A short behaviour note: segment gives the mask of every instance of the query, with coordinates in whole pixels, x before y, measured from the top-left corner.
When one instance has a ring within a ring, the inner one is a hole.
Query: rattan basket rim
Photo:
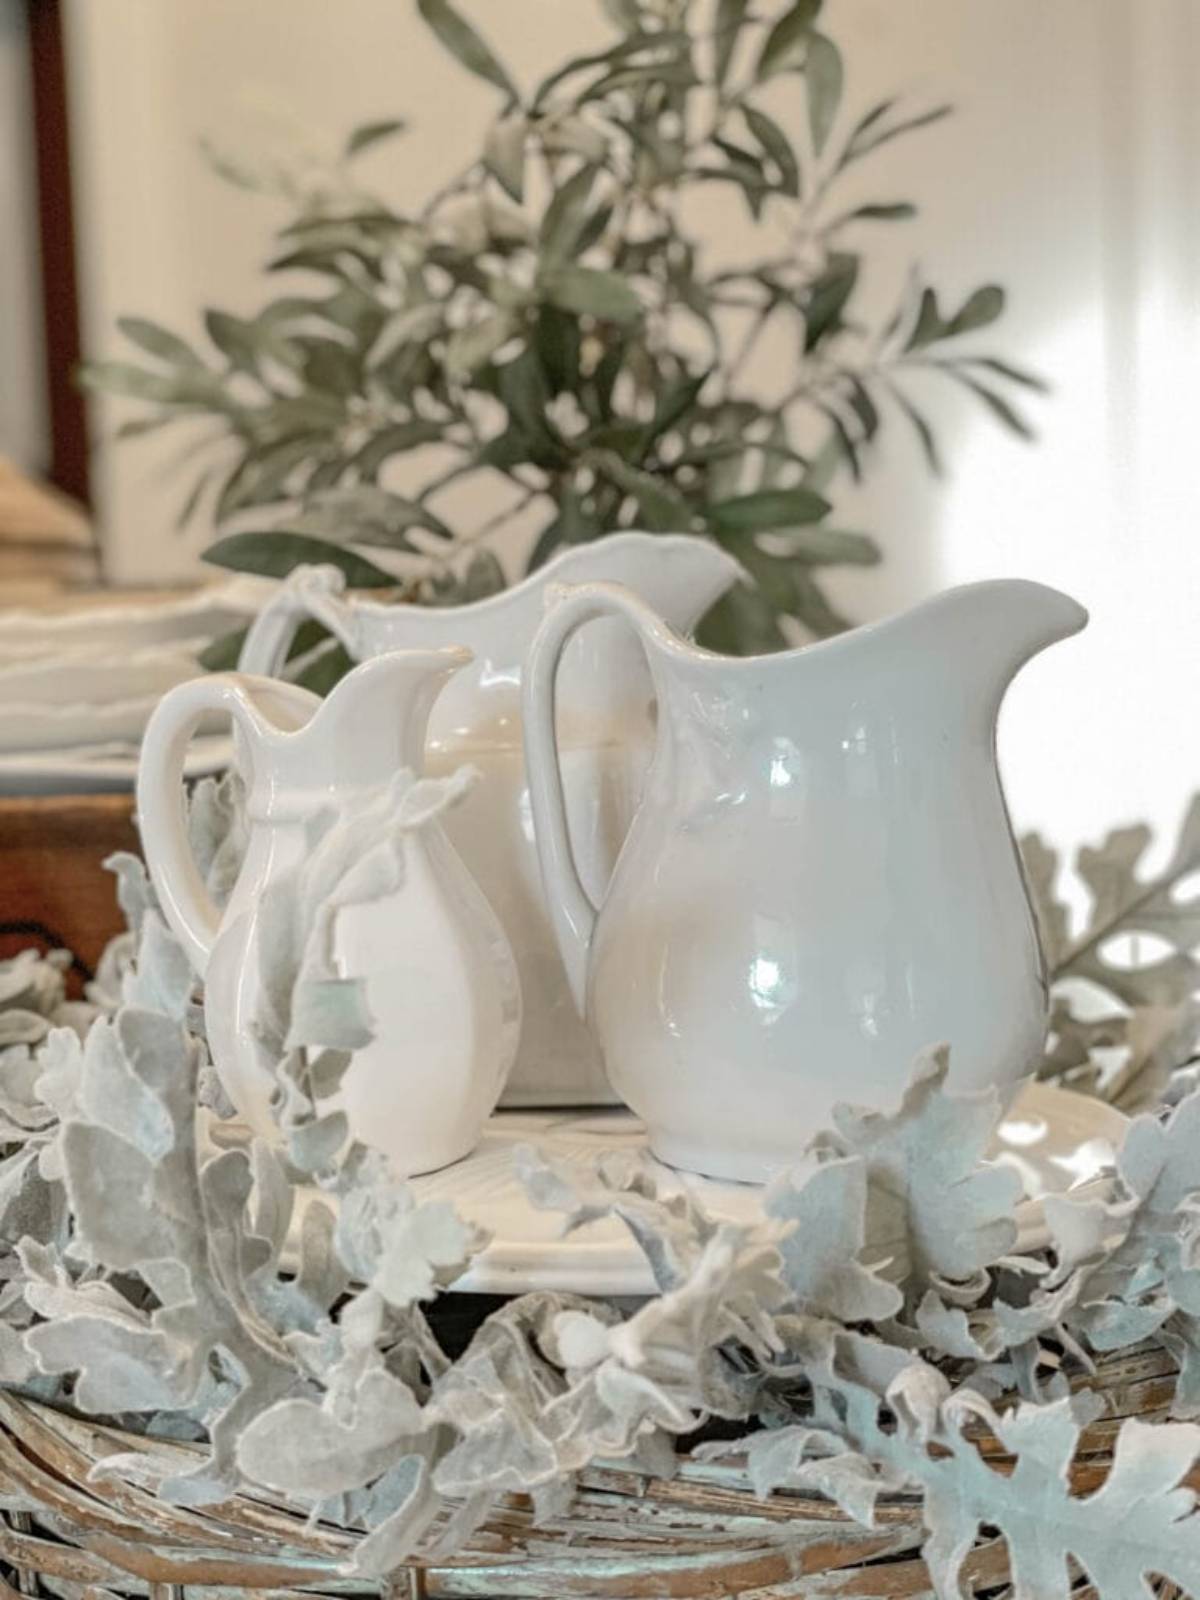
[[[737,1456],[714,1464],[686,1458],[672,1479],[651,1478],[622,1466],[597,1466],[583,1474],[566,1513],[538,1527],[528,1496],[505,1495],[486,1521],[455,1554],[418,1557],[404,1580],[430,1596],[620,1597],[733,1595],[916,1596],[927,1592],[920,1496],[906,1493],[881,1498],[875,1528],[863,1528],[820,1495],[787,1490],[759,1500]],[[168,1505],[135,1481],[136,1473],[96,1473],[106,1457],[165,1453],[188,1467],[201,1447],[145,1437],[10,1391],[0,1393],[0,1490],[9,1509],[0,1541],[0,1557],[18,1572],[139,1595],[181,1585],[214,1592],[380,1594],[379,1583],[347,1575],[346,1565],[362,1532],[310,1519],[303,1505],[251,1492],[205,1508]],[[1107,1475],[1114,1435],[1125,1416],[1162,1417],[1174,1391],[1175,1367],[1163,1350],[1146,1347],[1108,1359],[1077,1383],[1104,1393],[1106,1413],[1086,1430],[1070,1477],[1074,1493],[1091,1493]],[[966,1569],[975,1582],[1002,1582],[1008,1561],[1001,1541],[977,1545]],[[998,1471],[1008,1462],[996,1440],[979,1431],[975,1442]]]

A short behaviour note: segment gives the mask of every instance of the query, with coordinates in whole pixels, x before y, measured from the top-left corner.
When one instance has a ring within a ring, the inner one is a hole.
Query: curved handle
[[[149,873],[165,917],[199,976],[204,975],[222,916],[210,897],[193,855],[187,833],[184,786],[184,766],[189,742],[206,715],[215,711],[230,714],[252,740],[272,731],[234,675],[222,674],[190,680],[175,687],[162,698],[147,723],[142,740],[137,779],[137,812],[142,845]],[[316,698],[297,688],[294,692],[317,704]]]
[[[586,1014],[588,965],[592,940],[599,911],[584,889],[571,844],[555,725],[556,681],[562,655],[572,636],[589,621],[615,616],[627,620],[644,642],[670,636],[659,616],[622,585],[596,582],[574,586],[552,585],[547,592],[548,610],[532,642],[523,674],[522,709],[526,762],[535,839],[544,890],[559,949],[575,1004],[581,1016]]]
[[[238,671],[272,677],[282,676],[296,631],[307,616],[313,617],[333,634],[352,656],[357,656],[352,606],[340,599],[346,587],[345,575],[332,565],[310,565],[297,568],[259,613],[247,632],[238,660]]]

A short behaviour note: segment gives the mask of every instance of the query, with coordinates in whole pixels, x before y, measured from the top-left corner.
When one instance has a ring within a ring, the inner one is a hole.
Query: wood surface
[[[10,956],[31,943],[68,948],[88,969],[93,969],[108,940],[123,929],[124,921],[116,901],[114,878],[102,862],[116,850],[138,851],[138,837],[133,818],[133,798],[130,794],[0,798],[0,930],[0,957]]]

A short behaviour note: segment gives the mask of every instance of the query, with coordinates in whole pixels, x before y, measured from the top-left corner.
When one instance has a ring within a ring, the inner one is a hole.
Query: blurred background
[[[929,472],[911,425],[895,418],[864,445],[859,482],[844,461],[823,483],[836,527],[870,534],[882,559],[821,569],[824,594],[853,623],[883,616],[951,584],[999,574],[1036,578],[1073,593],[1092,611],[1088,633],[1031,664],[1005,706],[1001,747],[1015,819],[1070,847],[1131,816],[1173,830],[1200,768],[1200,504],[1193,419],[1200,336],[1200,18],[1193,0],[909,0],[826,0],[818,25],[840,57],[829,148],[877,104],[894,101],[909,116],[950,103],[954,113],[882,144],[847,174],[839,206],[914,204],[913,218],[862,223],[857,307],[868,321],[916,304],[911,286],[935,282],[943,314],[993,284],[1004,290],[1004,314],[974,335],[980,350],[1045,383],[1003,392],[1033,436],[1027,439],[964,388],[912,375],[911,396],[936,430],[942,475]],[[202,345],[208,307],[251,319],[269,296],[263,271],[298,204],[330,179],[352,129],[403,117],[408,131],[363,144],[352,182],[402,213],[413,213],[476,156],[502,105],[495,84],[465,67],[407,0],[0,0],[0,553],[0,607],[66,606],[73,594],[102,587],[159,593],[219,577],[200,557],[218,531],[210,498],[180,531],[179,513],[194,477],[187,440],[173,427],[120,441],[117,429],[146,409],[102,383],[85,396],[73,377],[79,361],[129,360],[117,319],[137,316]],[[565,62],[611,49],[630,7],[587,0],[498,0],[463,6],[522,92]],[[687,229],[711,263],[806,245],[769,211],[755,223],[736,184],[714,183],[688,201]],[[745,379],[767,396],[792,384],[804,353],[793,339],[766,335],[747,359]],[[812,141],[798,76],[782,70],[761,101],[789,138]],[[497,487],[477,479],[441,515],[474,527],[494,513]],[[509,576],[519,572],[537,529],[518,515],[497,534],[495,552]],[[645,26],[667,26],[672,6],[646,3]]]

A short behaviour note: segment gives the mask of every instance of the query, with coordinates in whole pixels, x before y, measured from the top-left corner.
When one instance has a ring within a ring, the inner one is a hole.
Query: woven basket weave
[[[756,1499],[739,1467],[685,1461],[677,1477],[665,1482],[614,1468],[585,1473],[567,1515],[536,1528],[525,1496],[510,1495],[452,1559],[416,1565],[384,1585],[344,1576],[342,1569],[361,1533],[325,1524],[309,1527],[302,1509],[251,1494],[202,1510],[165,1505],[139,1487],[108,1478],[88,1481],[91,1467],[110,1454],[147,1448],[140,1437],[9,1394],[0,1394],[0,1497],[31,1509],[0,1512],[0,1594],[178,1597],[372,1595],[566,1600],[570,1597],[717,1599],[735,1595],[796,1600],[914,1600],[932,1593],[919,1549],[924,1537],[919,1496],[891,1496],[881,1500],[875,1529],[864,1529],[817,1495],[778,1493],[766,1502]],[[1163,1416],[1174,1387],[1174,1368],[1161,1351],[1146,1349],[1106,1362],[1087,1385],[1105,1393],[1107,1414],[1085,1432],[1072,1473],[1073,1492],[1087,1494],[1104,1482],[1119,1421],[1132,1414],[1151,1420]],[[963,1578],[979,1597],[1006,1594],[1007,1554],[1002,1539],[982,1540],[967,1560]],[[1002,1471],[1006,1457],[994,1439],[979,1434],[977,1447]],[[1165,1600],[1192,1600],[1168,1584],[1159,1591]],[[177,1444],[181,1467],[189,1464],[191,1447]]]

